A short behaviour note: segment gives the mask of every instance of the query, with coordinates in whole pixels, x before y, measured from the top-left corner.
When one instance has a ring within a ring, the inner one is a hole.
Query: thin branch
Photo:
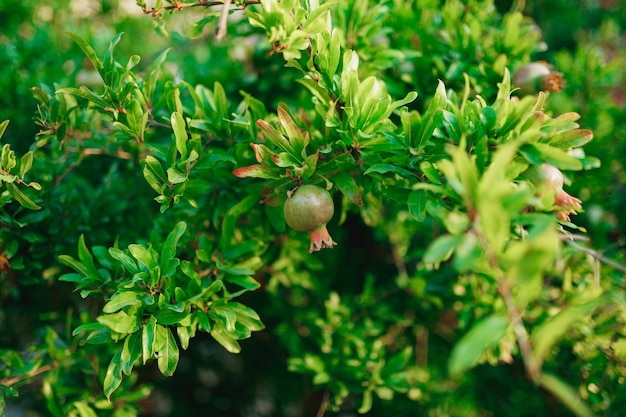
[[[11,386],[22,381],[39,375],[49,371],[55,368],[59,365],[57,361],[53,361],[51,364],[44,365],[39,368],[33,370],[23,375],[12,377],[14,378],[7,378],[0,380],[0,385]]]
[[[514,300],[510,286],[506,279],[505,275],[502,271],[495,253],[492,251],[485,238],[480,232],[474,229],[474,232],[478,238],[484,251],[490,266],[493,271],[498,284],[498,291],[504,302],[509,316],[526,371],[527,375],[533,382],[537,383],[541,373],[540,364],[534,354],[529,334],[523,322],[522,315]]]
[[[201,7],[205,8],[223,5],[227,2],[231,4],[231,0],[227,0],[225,1],[199,1],[191,3],[178,2],[174,2],[174,4],[157,8],[159,9],[153,7],[152,9],[144,8],[142,9],[143,13],[152,15],[156,17],[162,12],[174,10],[181,11],[186,8]],[[248,0],[239,5],[240,9],[244,9],[248,6],[261,3],[261,0]]]
[[[626,266],[619,263],[611,259],[606,257],[600,253],[596,251],[579,244],[563,236],[562,239],[564,242],[580,251],[592,256],[595,260],[605,264],[621,272],[626,273]]]
[[[227,33],[227,29],[228,17],[230,10],[231,0],[224,0],[222,8],[222,12],[219,19],[217,28],[216,33],[216,38],[219,42],[225,37]]]
[[[513,328],[528,377],[534,382],[537,383],[540,376],[540,366],[539,362],[535,356],[532,347],[529,334],[523,322],[521,314],[514,300],[509,284],[503,279],[499,279],[498,291],[505,303]]]
[[[329,405],[330,401],[330,392],[327,388],[326,390],[324,390],[323,396],[321,401],[320,406],[316,415],[316,417],[323,417]]]
[[[408,279],[408,272],[402,256],[399,252],[397,246],[396,242],[391,242],[390,246],[392,257],[400,278],[401,278],[402,282],[406,282]]]

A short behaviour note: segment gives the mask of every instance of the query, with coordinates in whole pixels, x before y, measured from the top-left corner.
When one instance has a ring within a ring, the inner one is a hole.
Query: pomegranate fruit
[[[581,200],[570,195],[563,190],[564,181],[562,172],[554,166],[549,164],[543,164],[536,168],[534,166],[528,173],[529,178],[540,190],[553,191],[555,195],[554,205],[558,207],[555,213],[559,219],[566,221],[570,221],[570,214],[576,214],[575,209],[583,208]]]
[[[536,94],[540,91],[556,92],[560,91],[565,85],[562,73],[551,71],[548,65],[545,61],[528,63],[520,68],[513,74],[513,85],[518,88],[521,94],[526,95]]]
[[[289,193],[288,197],[284,205],[284,214],[287,225],[297,231],[310,233],[310,244],[309,253],[315,252],[323,248],[331,248],[336,244],[331,237],[325,225],[332,219],[334,212],[334,203],[328,191],[318,186],[312,185],[304,185],[299,187],[294,191]]]

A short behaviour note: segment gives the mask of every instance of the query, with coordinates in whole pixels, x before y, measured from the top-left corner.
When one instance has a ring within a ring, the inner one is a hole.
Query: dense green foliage
[[[268,0],[223,2],[100,0],[39,2],[11,0],[0,3],[0,55],[6,66],[0,78],[0,135],[3,143],[0,158],[0,415],[22,411],[54,417],[224,415],[287,416],[339,415],[516,416],[617,416],[626,406],[626,367],[625,216],[626,90],[625,12],[609,1],[577,8],[564,1],[505,4],[477,0],[373,1]],[[309,236],[286,226],[283,202],[306,183],[327,189],[334,201],[334,216],[327,226],[336,247],[309,252]],[[567,80],[564,89],[521,94],[512,75],[531,61],[548,60],[551,76]],[[547,163],[565,175],[565,191],[542,178]]]

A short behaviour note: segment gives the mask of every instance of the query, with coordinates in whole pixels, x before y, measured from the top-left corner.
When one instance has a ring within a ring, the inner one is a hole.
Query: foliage
[[[98,25],[88,20],[98,14],[71,2],[58,9],[17,1],[8,27],[17,37],[0,37],[11,67],[33,72],[29,77],[2,76],[0,84],[21,97],[29,90],[37,108],[11,107],[1,128],[5,136],[0,163],[0,414],[16,406],[40,415],[79,416],[187,415],[217,413],[267,415],[337,415],[344,411],[375,415],[615,415],[626,401],[619,388],[626,376],[624,266],[623,165],[615,156],[624,146],[623,21],[606,19],[597,33],[583,33],[576,48],[547,55],[568,81],[564,92],[520,94],[510,74],[547,51],[539,28],[517,3],[500,12],[492,1],[306,1],[162,2],[137,1],[135,16],[113,1],[93,2],[107,18]],[[338,246],[309,254],[308,236],[286,226],[282,206],[288,196],[305,183],[321,186],[333,195],[336,216],[328,225]],[[566,188],[584,201],[584,209],[558,206],[558,190],[548,189],[537,172],[547,163],[566,174]],[[50,47],[68,55],[62,60],[33,49],[44,34],[51,32]],[[37,69],[46,59],[56,60],[50,75]],[[24,144],[33,129],[25,121],[34,113],[35,141]],[[49,14],[67,20],[61,35]],[[32,14],[46,18],[28,27]],[[82,11],[83,21],[66,11]]]

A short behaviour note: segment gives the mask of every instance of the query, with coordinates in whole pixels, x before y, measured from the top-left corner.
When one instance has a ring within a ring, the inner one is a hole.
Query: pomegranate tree
[[[294,191],[290,192],[284,206],[284,214],[286,222],[291,228],[297,231],[310,233],[310,244],[309,253],[315,252],[323,248],[331,248],[336,244],[331,237],[326,227],[334,213],[334,204],[331,196],[328,191],[318,186],[312,185],[304,185],[299,187]]]

